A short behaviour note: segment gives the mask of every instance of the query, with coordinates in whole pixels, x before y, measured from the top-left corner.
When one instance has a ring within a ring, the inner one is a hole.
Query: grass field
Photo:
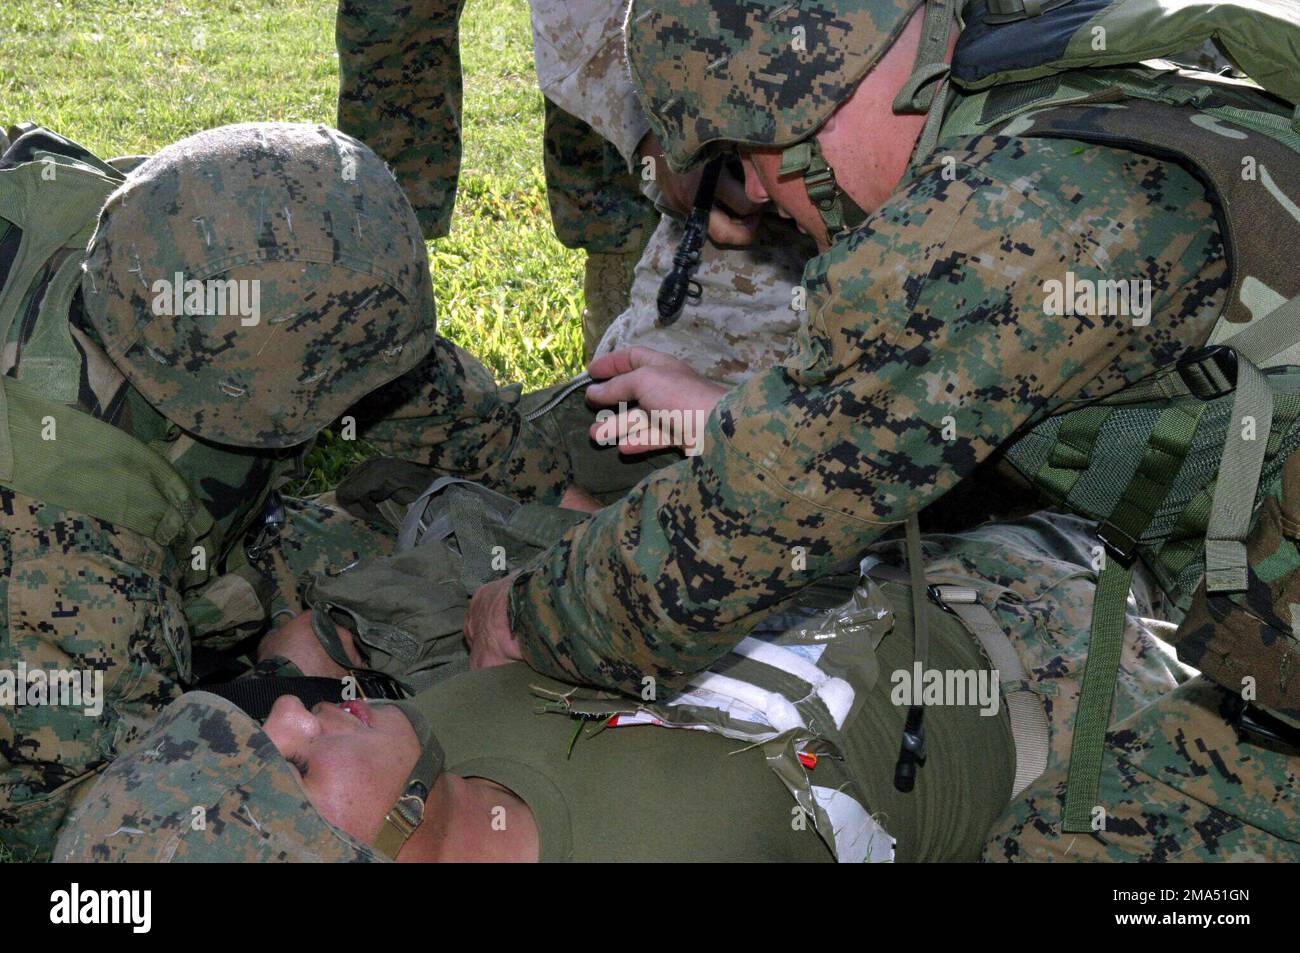
[[[0,7],[0,120],[35,120],[105,156],[149,152],[203,128],[251,120],[334,122],[337,87],[333,0],[218,0],[184,3],[173,0],[4,0]],[[541,159],[542,101],[534,76],[527,0],[469,0],[462,22],[461,39],[465,85],[463,166],[452,234],[429,245],[441,332],[475,353],[502,378],[541,387],[575,373],[581,361],[582,253],[565,249],[554,239],[547,210]],[[302,490],[324,489],[364,450],[325,435],[310,459],[314,471]]]

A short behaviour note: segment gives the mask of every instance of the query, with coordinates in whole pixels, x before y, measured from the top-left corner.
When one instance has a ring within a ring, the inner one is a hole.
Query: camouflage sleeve
[[[362,402],[356,409],[365,439],[385,454],[425,464],[443,472],[480,482],[527,502],[557,502],[573,479],[567,452],[526,420],[518,407],[521,391],[519,385],[498,386],[491,372],[469,353],[439,336],[423,364]]]
[[[1021,426],[1076,396],[1109,392],[1205,338],[1224,298],[1222,249],[1204,191],[1187,172],[1154,159],[1073,142],[982,137],[961,141],[909,179],[877,213],[808,267],[809,315],[795,356],[729,392],[708,421],[702,453],[644,479],[626,498],[575,529],[518,577],[511,594],[511,620],[527,661],[542,673],[639,693],[647,676],[671,688],[727,651],[765,612],[861,550],[881,533],[953,486]],[[1150,315],[1045,314],[1045,282],[1071,272],[1079,279],[1150,280]]]
[[[0,487],[0,511],[5,514],[0,546],[6,552],[6,571],[0,579],[0,842],[21,858],[46,859],[68,810],[89,788],[96,773],[148,731],[159,712],[180,694],[182,682],[190,677],[190,639],[179,596],[165,578],[162,548],[144,538]]]
[[[615,146],[632,169],[637,145],[651,127],[634,89],[625,59],[623,24],[628,5],[622,0],[531,0],[535,59],[539,85],[547,99],[572,115],[584,121]]]

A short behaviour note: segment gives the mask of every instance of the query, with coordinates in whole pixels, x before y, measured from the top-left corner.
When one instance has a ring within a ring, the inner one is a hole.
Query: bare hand
[[[592,439],[604,445],[617,443],[622,452],[632,455],[673,446],[690,454],[699,453],[705,423],[713,409],[729,388],[706,379],[682,360],[646,347],[632,347],[601,356],[590,364],[589,373],[602,382],[590,386],[586,393],[588,403],[598,407],[637,404],[625,413],[606,413],[589,430]]]
[[[709,237],[716,245],[747,246],[754,243],[763,204],[756,203],[746,195],[744,183],[724,167],[719,179],[715,195],[715,204],[710,213]],[[648,157],[654,161],[654,178],[667,204],[682,215],[688,214],[693,206],[703,170],[701,166],[687,173],[676,173],[669,168],[658,139],[651,131],[642,140],[637,149],[638,154],[643,160]]]

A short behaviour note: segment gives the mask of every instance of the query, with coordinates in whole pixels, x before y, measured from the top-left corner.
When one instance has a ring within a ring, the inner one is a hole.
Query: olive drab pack
[[[205,544],[213,521],[168,460],[126,433],[76,408],[82,359],[70,332],[69,312],[80,284],[86,247],[106,198],[121,184],[133,158],[105,162],[77,144],[39,126],[26,124],[9,129],[9,146],[0,157],[0,340],[4,345],[0,391],[0,484],[42,500],[128,528],[170,549],[181,566],[190,568],[192,547]],[[60,440],[41,439],[47,421],[56,420]],[[200,582],[207,574],[188,568],[188,583]]]
[[[408,697],[469,667],[463,636],[464,619],[470,596],[483,584],[516,569],[560,539],[568,528],[586,517],[579,512],[540,504],[521,504],[480,485],[454,477],[434,477],[431,469],[391,458],[371,458],[339,484],[338,499],[356,515],[388,523],[399,532],[396,554],[362,562],[314,579],[304,598],[313,611],[312,626],[323,648],[339,664],[354,673],[364,693],[375,675],[392,682],[391,697]],[[351,632],[364,665],[355,667],[344,650],[338,630],[342,625]],[[421,592],[420,600],[410,600],[412,590]]]
[[[1009,446],[1006,458],[1053,501],[1099,521],[1101,571],[1067,789],[1064,830],[1089,832],[1119,658],[1124,609],[1135,559],[1142,558],[1185,618],[1174,639],[1181,658],[1247,700],[1238,728],[1248,734],[1276,715],[1300,719],[1300,553],[1294,516],[1300,508],[1300,277],[1289,254],[1300,236],[1300,8],[1283,2],[1158,3],[1153,0],[1075,0],[1031,16],[1017,0],[979,0],[971,6],[952,63],[950,100],[933,139],[984,132],[1081,140],[1175,159],[1198,174],[1217,213],[1231,272],[1226,308],[1207,345],[1114,395],[1064,408]],[[1147,62],[1141,70],[1120,65],[1178,53],[1211,39],[1257,84]]]

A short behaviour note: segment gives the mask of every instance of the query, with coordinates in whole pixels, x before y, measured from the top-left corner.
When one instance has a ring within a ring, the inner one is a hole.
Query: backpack
[[[0,344],[16,344],[15,368],[0,378],[0,485],[70,510],[83,513],[149,537],[172,552],[181,567],[191,567],[193,547],[210,534],[213,520],[172,465],[162,456],[123,431],[76,408],[82,358],[70,332],[69,313],[81,280],[85,249],[105,201],[137,158],[105,162],[84,148],[48,130],[29,123],[9,128],[0,160]],[[206,571],[186,569],[188,583],[206,578]],[[51,423],[57,439],[47,438]],[[214,562],[210,551],[204,565]]]
[[[1115,394],[1067,406],[1007,444],[1004,457],[1054,503],[1099,522],[1099,581],[1068,780],[1063,830],[1092,831],[1099,774],[1122,645],[1124,614],[1135,560],[1142,559],[1185,619],[1173,639],[1181,657],[1230,690],[1285,718],[1300,718],[1300,549],[1300,456],[1300,275],[1291,256],[1300,239],[1300,11],[1294,3],[1181,0],[977,0],[965,10],[966,25],[927,122],[918,156],[928,154],[939,137],[987,132],[1078,139],[1177,160],[1198,174],[1215,206],[1232,272],[1227,305],[1207,344]],[[1258,84],[1177,69],[1171,64],[1126,65],[1178,53],[1211,40]],[[899,99],[924,105],[925,56]]]

